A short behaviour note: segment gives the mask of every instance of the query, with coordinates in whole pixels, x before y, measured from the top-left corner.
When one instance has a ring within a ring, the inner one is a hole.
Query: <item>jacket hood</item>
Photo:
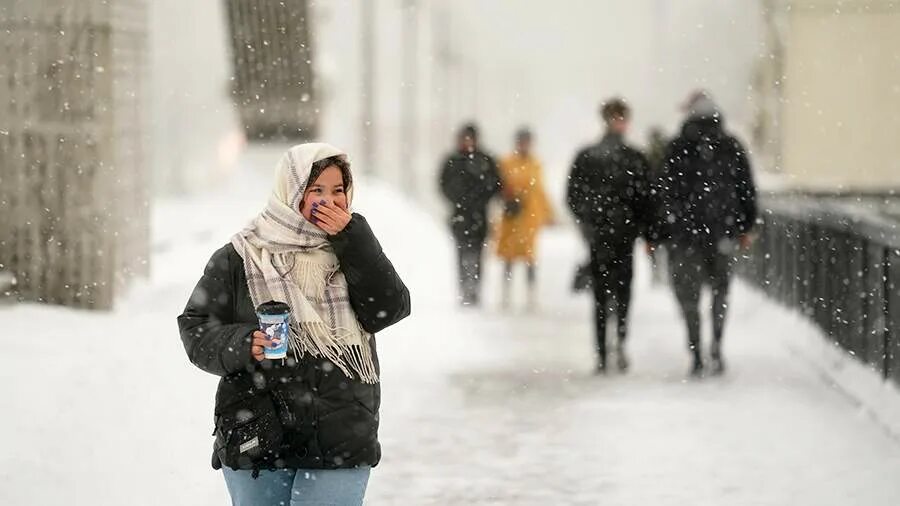
[[[702,138],[717,139],[725,136],[724,127],[724,117],[720,114],[713,116],[693,116],[688,118],[685,122],[682,128],[682,136],[687,139],[692,140],[698,140]]]

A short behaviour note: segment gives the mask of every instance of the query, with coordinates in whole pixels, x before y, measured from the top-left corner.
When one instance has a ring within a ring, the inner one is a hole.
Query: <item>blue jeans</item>
[[[271,471],[260,471],[258,478],[254,479],[250,470],[234,470],[223,466],[225,482],[234,506],[349,506],[362,505],[370,473],[370,467],[364,467],[349,469],[321,470],[287,469]]]

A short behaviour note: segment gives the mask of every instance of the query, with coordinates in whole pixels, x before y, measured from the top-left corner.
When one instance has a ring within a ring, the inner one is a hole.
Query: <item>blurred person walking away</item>
[[[706,92],[696,92],[690,97],[686,106],[687,117],[680,134],[668,147],[663,176],[658,182],[673,287],[687,328],[689,348],[693,361],[690,371],[692,376],[703,376],[704,364],[701,349],[701,329],[699,305],[702,286],[710,286],[713,298],[712,315],[713,340],[710,351],[712,374],[722,374],[725,369],[721,347],[727,308],[727,297],[732,270],[738,248],[748,248],[751,242],[749,235],[757,215],[756,191],[747,154],[742,144],[725,130],[723,114]]]
[[[500,175],[502,183],[502,195],[504,202],[503,214],[499,227],[497,253],[505,264],[501,303],[504,309],[509,308],[511,304],[511,288],[514,263],[525,262],[528,283],[527,304],[529,312],[537,308],[536,289],[536,260],[535,247],[539,229],[553,221],[553,212],[544,188],[541,163],[532,155],[532,133],[526,129],[521,129],[515,135],[515,151],[500,162]]]
[[[663,171],[667,146],[667,141],[662,129],[658,126],[653,126],[648,133],[648,143],[645,152],[650,168],[650,180],[655,181],[660,177]],[[652,285],[660,285],[664,283],[666,278],[666,257],[664,245],[659,244],[654,247],[649,249],[649,254],[652,268],[651,281]]]
[[[464,306],[478,306],[480,299],[481,265],[484,246],[487,238],[488,230],[487,208],[490,200],[500,192],[501,186],[497,164],[491,156],[479,149],[477,127],[472,123],[463,126],[457,137],[458,145],[456,150],[447,156],[442,167],[439,182],[441,191],[450,206],[450,226],[458,254],[458,272],[460,300]]]
[[[578,153],[573,164],[568,186],[567,202],[590,247],[592,283],[595,302],[596,350],[598,355],[597,372],[603,374],[607,369],[606,321],[609,314],[615,314],[617,323],[616,365],[620,371],[626,371],[630,365],[624,349],[627,333],[627,319],[631,293],[632,267],[634,243],[639,235],[649,235],[655,222],[655,207],[651,199],[648,162],[640,152],[626,144],[624,138],[629,126],[630,109],[622,99],[614,98],[601,105],[601,115],[606,131],[599,143],[586,147]]]

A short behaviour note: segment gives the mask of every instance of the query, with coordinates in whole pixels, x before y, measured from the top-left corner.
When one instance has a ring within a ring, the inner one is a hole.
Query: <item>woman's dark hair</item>
[[[336,166],[341,172],[345,192],[350,190],[352,185],[352,177],[350,169],[350,164],[344,156],[333,156],[314,162],[311,167],[310,176],[307,184],[307,188],[317,180],[324,170],[331,166]]]
[[[306,187],[304,190],[304,194],[309,187],[314,184],[321,174],[330,166],[336,166],[341,172],[345,193],[351,189],[352,183],[352,177],[350,169],[350,164],[344,156],[333,156],[314,162],[311,167],[310,174]],[[302,209],[305,205],[305,199],[301,198],[298,208]]]

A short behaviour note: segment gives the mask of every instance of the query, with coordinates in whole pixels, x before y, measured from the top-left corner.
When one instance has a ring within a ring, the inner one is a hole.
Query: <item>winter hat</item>
[[[689,117],[694,118],[718,118],[722,115],[718,105],[712,99],[706,91],[701,90],[693,93],[689,98],[684,107]]]

